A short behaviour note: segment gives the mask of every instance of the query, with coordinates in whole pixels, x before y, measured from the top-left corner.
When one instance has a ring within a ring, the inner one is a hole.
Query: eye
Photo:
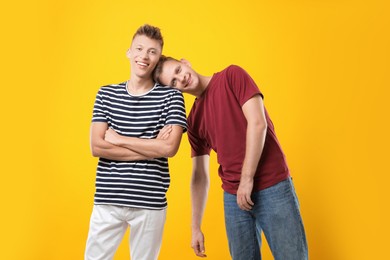
[[[149,53],[152,54],[156,54],[158,52],[155,50],[150,50]]]
[[[141,51],[143,49],[140,47],[136,47],[137,52],[138,51]]]
[[[171,86],[174,87],[176,86],[176,79],[173,79],[171,82]]]

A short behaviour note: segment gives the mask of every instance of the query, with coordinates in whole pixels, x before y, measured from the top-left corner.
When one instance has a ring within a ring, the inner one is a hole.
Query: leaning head
[[[166,62],[171,61],[179,62],[180,61],[172,57],[162,55],[160,58],[158,63],[153,73],[153,77],[154,81],[159,83],[163,85],[172,85],[170,84],[172,83],[167,80],[163,81],[165,78],[163,74],[163,69]]]
[[[191,67],[190,62],[184,59],[178,60],[171,57],[167,57],[162,55],[153,73],[153,79],[160,84],[170,86],[188,94],[197,95],[201,91],[200,86],[200,80],[199,76]]]

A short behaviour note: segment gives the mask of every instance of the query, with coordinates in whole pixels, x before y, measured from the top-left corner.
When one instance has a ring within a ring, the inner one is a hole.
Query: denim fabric
[[[261,191],[252,194],[252,199],[255,204],[251,211],[243,211],[237,206],[236,196],[225,192],[224,197],[225,221],[226,228],[229,244],[229,249],[233,260],[257,260],[261,259],[261,232],[264,232],[265,237],[269,245],[275,260],[304,260],[308,259],[308,252],[306,238],[303,224],[299,209],[299,204],[291,178],[288,179]]]

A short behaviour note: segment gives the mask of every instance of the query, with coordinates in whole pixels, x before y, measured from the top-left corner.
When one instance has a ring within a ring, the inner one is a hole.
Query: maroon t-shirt
[[[202,96],[196,99],[187,120],[188,122],[188,136],[192,149],[192,157],[210,154],[211,148],[217,153],[218,163],[220,164],[219,171],[219,175],[223,182],[222,187],[225,191],[232,194],[236,194],[239,184],[243,162],[245,157],[246,143],[246,135],[247,123],[244,115],[242,109],[243,104],[255,95],[259,95],[263,96],[255,83],[248,73],[238,66],[232,65],[224,70],[214,74],[210,81],[208,86]],[[254,191],[258,191],[271,186],[285,179],[289,176],[289,172],[284,154],[276,137],[273,124],[269,117],[267,111],[265,111],[268,126],[264,147],[254,179]]]

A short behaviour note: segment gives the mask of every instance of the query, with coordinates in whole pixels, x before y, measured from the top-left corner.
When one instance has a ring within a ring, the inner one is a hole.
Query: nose
[[[149,53],[147,51],[143,51],[142,53],[141,51],[140,57],[145,60],[149,58]]]
[[[185,74],[181,74],[180,76],[179,74],[179,80],[183,85],[186,81],[186,75]]]

